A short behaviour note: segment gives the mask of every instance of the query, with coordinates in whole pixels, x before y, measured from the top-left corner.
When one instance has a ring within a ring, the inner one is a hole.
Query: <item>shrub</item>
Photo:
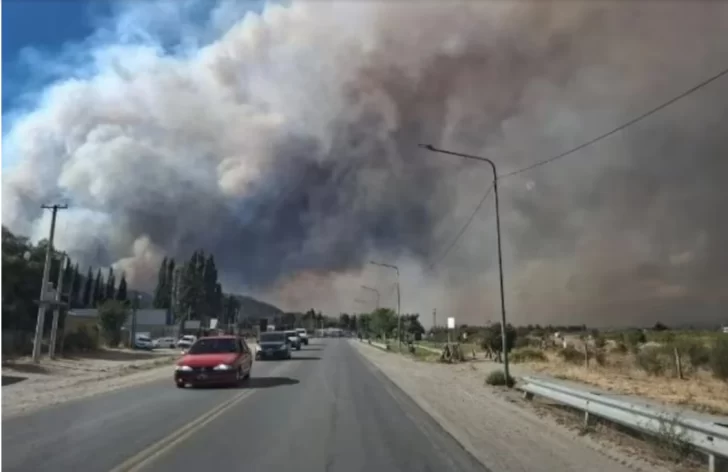
[[[530,340],[528,337],[524,336],[522,337],[517,337],[515,343],[515,348],[517,349],[522,348],[526,348],[531,345],[530,344]]]
[[[558,355],[566,362],[576,364],[583,363],[585,358],[583,353],[578,350],[572,345],[569,345],[565,348],[563,348],[558,351]]]
[[[512,351],[510,355],[510,359],[515,363],[532,362],[547,362],[548,360],[544,353],[538,349],[528,347],[519,348]]]
[[[611,349],[611,351],[617,354],[625,354],[629,351],[625,343],[621,341],[618,341]]]
[[[113,300],[108,300],[99,307],[99,327],[107,344],[111,347],[117,347],[121,341],[121,336],[122,328],[127,319],[127,308],[125,304],[119,301]]]
[[[98,337],[96,333],[92,333],[86,328],[88,327],[82,325],[75,331],[66,335],[64,340],[63,349],[65,353],[84,352],[93,351],[98,349]]]
[[[623,334],[623,340],[625,344],[631,351],[636,352],[638,349],[638,347],[646,342],[646,337],[643,331],[639,330],[631,330]]]
[[[663,375],[674,366],[674,358],[668,353],[664,347],[650,346],[642,349],[636,354],[636,362],[637,366],[646,372],[651,375]]]
[[[514,379],[510,375],[507,382],[505,374],[502,370],[496,370],[491,372],[490,372],[486,378],[485,383],[489,385],[496,386],[504,386],[507,384],[508,387],[512,387],[515,383]]]
[[[704,367],[709,365],[711,360],[711,349],[707,346],[702,341],[693,339],[683,339],[674,344],[680,354],[688,357],[692,366],[696,368]]]
[[[723,336],[715,340],[715,341],[710,352],[710,366],[715,377],[728,382],[728,337]]]

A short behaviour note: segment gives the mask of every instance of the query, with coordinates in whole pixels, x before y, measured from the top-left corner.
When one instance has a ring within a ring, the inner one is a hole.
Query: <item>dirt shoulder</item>
[[[639,470],[650,471],[665,471],[670,469],[638,457],[639,452],[607,442],[592,439],[571,428],[560,425],[556,419],[520,404],[520,395],[513,391],[508,392],[484,384],[485,374],[496,366],[473,363],[450,365],[419,361],[406,356],[387,352],[353,340],[352,345],[368,360],[378,368],[438,422],[489,469],[508,472],[515,471],[551,470],[565,472],[601,471],[618,472]]]
[[[144,352],[124,350],[104,350],[82,357],[61,358],[53,360],[43,359],[40,364],[35,364],[25,358],[2,364],[2,418],[31,412],[45,407],[105,392],[171,376],[170,365],[180,356],[177,350],[160,350],[152,352]]]

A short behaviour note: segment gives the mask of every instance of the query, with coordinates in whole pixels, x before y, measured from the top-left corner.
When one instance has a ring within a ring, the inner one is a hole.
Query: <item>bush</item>
[[[651,375],[664,375],[667,371],[671,370],[674,365],[674,357],[663,347],[654,347],[650,346],[642,349],[636,354],[636,362],[637,366],[646,372]]]
[[[691,365],[695,368],[705,367],[709,365],[711,360],[711,349],[707,346],[702,341],[693,339],[683,339],[674,344],[680,354],[688,357]]]
[[[565,362],[577,364],[583,363],[585,358],[584,354],[578,350],[572,345],[568,345],[566,348],[563,348],[558,351],[558,354]]]
[[[636,352],[638,347],[646,342],[646,337],[644,333],[640,330],[631,330],[623,335],[623,341],[627,347],[634,352]]]
[[[485,381],[486,384],[494,386],[504,386],[507,384],[508,387],[512,387],[515,383],[514,379],[510,375],[507,382],[505,374],[502,370],[497,370],[489,373]]]
[[[521,337],[517,337],[515,342],[515,346],[514,346],[516,349],[529,347],[531,343],[529,338],[525,336]]]
[[[728,382],[728,337],[723,336],[715,340],[710,353],[710,366],[715,377]]]
[[[548,360],[544,353],[538,349],[526,347],[516,349],[510,354],[510,358],[514,363],[533,362],[547,362]]]
[[[90,333],[86,326],[81,325],[77,331],[70,333],[65,336],[63,347],[64,353],[84,352],[93,351],[98,349],[98,336],[94,333]]]
[[[127,319],[127,308],[125,304],[119,301],[113,300],[108,300],[99,307],[99,327],[107,344],[111,347],[117,347],[121,341],[121,334],[122,328]]]
[[[613,352],[617,354],[625,354],[629,351],[625,343],[621,341],[619,341],[611,348],[611,352]]]

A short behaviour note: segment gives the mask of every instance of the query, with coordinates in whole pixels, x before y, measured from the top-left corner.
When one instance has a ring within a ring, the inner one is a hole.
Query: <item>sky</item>
[[[38,66],[49,58],[59,57],[71,48],[78,47],[108,24],[123,7],[125,2],[97,0],[2,0],[2,117],[5,131],[9,129],[14,116],[25,109],[32,107],[32,101],[35,93],[67,75],[67,71],[50,71]],[[245,5],[244,10],[257,12],[262,9],[263,2],[259,0],[236,2]],[[202,22],[214,2],[201,2],[197,12]],[[3,156],[2,168],[12,167],[15,159]],[[134,0],[126,4],[143,3],[143,0]]]
[[[48,234],[50,214],[40,204],[67,200],[53,243],[82,265],[125,271],[131,288],[153,290],[162,258],[186,259],[197,248],[214,253],[225,291],[261,297],[289,310],[351,311],[364,283],[382,289],[382,305],[397,306],[390,293],[396,274],[367,264],[371,259],[400,266],[403,312],[455,314],[462,323],[496,319],[501,311],[492,197],[472,216],[490,178],[489,168],[428,153],[418,143],[494,158],[504,175],[589,141],[684,92],[726,67],[728,3],[705,1],[699,9],[683,0],[652,2],[517,2],[464,0],[460,2],[293,1],[286,4],[243,4],[236,0],[169,0],[115,4],[59,0],[55,7],[28,0],[25,5],[4,3],[5,87],[3,153],[17,161],[2,171],[2,220],[11,231],[38,240]],[[499,184],[505,288],[509,317],[516,323],[614,324],[699,321],[713,322],[727,310],[728,223],[722,216],[728,203],[725,119],[728,115],[728,79],[701,88],[654,115],[551,164],[513,175]],[[473,221],[451,251],[443,252],[467,221]]]

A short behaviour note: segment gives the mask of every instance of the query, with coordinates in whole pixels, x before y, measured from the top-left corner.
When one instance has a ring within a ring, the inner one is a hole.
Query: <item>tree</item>
[[[349,327],[350,322],[350,318],[348,314],[345,313],[341,313],[339,319],[338,327],[342,329],[348,329]]]
[[[84,290],[82,301],[82,306],[88,308],[92,307],[95,299],[94,294],[93,282],[94,284],[93,273],[90,265],[85,279]]]
[[[392,337],[397,327],[397,315],[392,309],[386,308],[380,308],[371,313],[370,329],[375,335],[383,337]]]
[[[94,284],[93,297],[93,306],[98,308],[98,305],[104,301],[104,295],[105,295],[103,287],[104,287],[104,282],[102,274],[100,269],[98,269],[96,277]]]
[[[162,261],[158,271],[158,278],[156,287],[154,292],[153,305],[154,308],[165,308],[165,295],[169,288],[168,285],[169,281],[168,278],[168,261],[166,256]]]
[[[121,340],[121,336],[122,328],[127,319],[127,309],[126,304],[116,300],[108,300],[99,305],[99,314],[98,318],[99,328],[105,340],[110,347],[117,347]]]
[[[116,294],[115,299],[118,301],[127,301],[127,283],[124,271],[122,272],[120,282]]]
[[[483,338],[481,342],[481,347],[486,350],[496,355],[496,362],[502,362],[501,356],[503,349],[501,323],[496,323],[485,329]],[[517,331],[512,325],[508,324],[506,327],[506,348],[509,353],[515,345],[517,337]]]
[[[80,272],[78,263],[76,263],[73,268],[72,277],[72,281],[70,289],[70,294],[69,307],[72,308],[78,307],[82,303],[81,298],[81,293],[83,278]]]
[[[115,297],[116,288],[115,287],[115,277],[114,272],[112,267],[110,266],[106,283],[104,298],[106,300],[113,300]]]

